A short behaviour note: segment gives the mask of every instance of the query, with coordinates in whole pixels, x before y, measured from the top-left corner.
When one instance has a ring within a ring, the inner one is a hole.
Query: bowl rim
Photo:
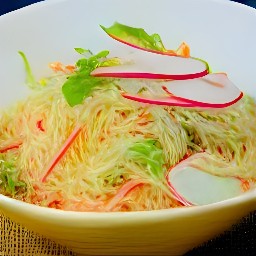
[[[148,223],[148,221],[153,222],[157,216],[160,221],[174,218],[181,218],[189,216],[191,217],[200,214],[204,214],[208,212],[217,211],[247,203],[253,205],[256,203],[256,188],[253,189],[241,195],[218,202],[205,205],[195,206],[185,206],[174,208],[156,210],[123,212],[87,212],[69,211],[50,208],[32,204],[8,197],[0,194],[0,211],[2,209],[4,214],[6,208],[12,208],[12,212],[19,211],[23,215],[33,212],[33,217],[38,219],[38,217],[47,215],[48,221],[53,221],[57,219],[62,221],[73,220],[77,222],[84,220],[89,221],[96,221],[96,223],[102,222],[104,224],[109,225],[109,221],[112,221],[116,224],[124,225],[124,223],[139,222]]]
[[[157,216],[167,219],[179,216],[182,217],[189,215],[193,215],[223,208],[231,207],[235,205],[239,205],[245,202],[249,202],[256,203],[256,188],[239,196],[222,201],[206,205],[199,206],[183,207],[149,211],[118,212],[86,212],[66,211],[35,205],[17,200],[0,194],[0,211],[11,206],[20,210],[25,214],[32,211],[35,216],[39,216],[47,214],[50,219],[60,218],[63,220],[77,219],[82,220],[82,219],[93,220],[107,220],[116,219],[114,221],[123,223],[123,221],[129,222],[134,221],[139,221],[137,222],[152,220]],[[71,1],[72,0],[45,0],[43,1],[37,2],[0,16],[0,23],[4,22],[8,19],[10,19],[15,15],[26,15],[26,13],[44,7]],[[254,8],[238,2],[223,0],[208,0],[208,1],[220,4],[230,5],[239,9],[244,8],[249,12],[256,15],[256,9]],[[201,0],[193,0],[196,1],[203,1]]]
[[[28,5],[15,10],[9,12],[2,15],[0,15],[0,21],[1,23],[1,19],[10,18],[8,17],[17,14],[28,12],[35,9],[36,8],[41,8],[41,7],[53,5],[64,2],[70,2],[75,0],[41,0],[38,2],[32,3]],[[243,8],[247,9],[247,11],[251,11],[255,13],[256,13],[256,9],[243,3],[236,2],[236,0],[208,0],[208,2],[215,2],[215,3],[228,5],[236,7],[240,9]],[[192,0],[195,1],[203,1],[201,0]],[[98,1],[102,1],[100,0],[95,0]],[[114,1],[116,0],[112,0],[110,1]],[[186,0],[184,1],[188,1],[190,0]],[[162,0],[158,0],[160,1]]]

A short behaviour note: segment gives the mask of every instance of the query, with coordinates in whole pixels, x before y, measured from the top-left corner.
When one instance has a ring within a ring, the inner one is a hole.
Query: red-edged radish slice
[[[164,46],[162,40],[158,34],[149,35],[144,29],[140,28],[131,27],[117,22],[115,22],[112,26],[108,28],[101,25],[101,28],[112,38],[122,43],[132,47],[146,51],[169,55],[173,55],[177,56],[178,55],[186,57],[190,57],[190,50],[188,45],[184,42],[179,46],[177,50],[167,50]]]
[[[166,96],[161,96],[155,95],[151,97],[147,97],[136,95],[132,95],[128,93],[123,94],[124,97],[132,100],[151,104],[173,106],[194,107],[221,108],[227,107],[235,103],[242,98],[243,94],[228,78],[226,74],[222,73],[215,73],[213,74],[209,74],[201,78],[185,80],[159,81],[159,85],[167,92]],[[142,83],[143,87],[143,81],[138,79],[137,83]]]
[[[190,57],[190,51],[189,46],[185,43],[184,42],[178,47],[177,51],[173,50],[160,51],[160,50],[153,49],[147,48],[140,46],[137,45],[120,38],[112,34],[110,34],[108,33],[109,36],[117,41],[127,45],[134,48],[150,52],[155,53],[161,54],[164,55],[173,56],[177,56]]]
[[[126,57],[127,61],[123,65],[104,67],[99,67],[90,73],[92,76],[103,77],[131,78],[161,79],[173,79],[178,80],[191,79],[200,77],[204,76],[208,74],[208,67],[207,63],[201,60],[193,58],[187,58],[175,56],[171,56],[154,53],[136,49]]]
[[[166,106],[174,106],[185,107],[196,108],[194,107],[203,108],[224,108],[230,106],[238,101],[242,98],[243,94],[242,92],[239,97],[236,99],[234,101],[222,104],[216,104],[197,102],[188,100],[180,98],[174,96],[160,97],[148,98],[136,95],[132,95],[124,93],[123,92],[122,96],[128,99],[139,102],[150,104]]]
[[[206,103],[213,104],[226,104],[233,103],[237,100],[241,98],[242,92],[230,81],[225,73],[213,73],[201,78],[188,80],[184,81],[185,80],[173,81],[169,81],[164,84],[165,89],[171,94],[175,96],[183,99],[187,99],[191,101]]]
[[[238,196],[245,192],[243,184],[243,180],[235,177],[224,177],[216,176],[200,170],[194,167],[192,163],[194,159],[202,157],[207,157],[207,153],[198,153],[182,161],[170,170],[167,176],[167,180],[170,188],[175,198],[179,201],[185,206],[198,205],[202,205],[214,203],[218,202]]]
[[[127,93],[123,93],[122,96],[128,99],[139,102],[151,104],[159,105],[172,106],[189,107],[193,107],[197,106],[195,104],[188,101],[187,101],[170,96],[162,97],[147,98],[142,96],[126,94]],[[206,104],[202,105],[205,106],[205,105]]]

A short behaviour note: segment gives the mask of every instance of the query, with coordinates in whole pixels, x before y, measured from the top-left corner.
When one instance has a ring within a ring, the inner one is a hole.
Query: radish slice
[[[125,58],[130,60],[119,66],[99,67],[92,71],[91,76],[104,77],[133,78],[160,79],[173,79],[178,80],[191,79],[200,77],[204,76],[208,74],[208,67],[207,63],[201,60],[193,58],[187,58],[175,56],[171,56],[134,49],[134,51],[128,56]]]
[[[190,107],[208,107],[221,108],[229,106],[233,104],[242,98],[243,94],[228,78],[226,74],[222,73],[213,73],[197,79],[164,81],[166,82],[159,81],[159,86],[162,86],[163,90],[167,93],[165,97],[161,96],[152,96],[152,98],[146,98],[142,96],[136,95],[132,95],[124,93],[123,95],[124,97],[132,100],[140,102],[161,105],[177,106]],[[138,79],[137,83],[141,83],[143,87],[143,81]]]
[[[169,96],[165,97],[161,97],[147,98],[136,95],[132,95],[124,93],[122,96],[128,99],[144,103],[159,105],[173,106],[188,107],[194,107],[197,105],[195,104],[175,97]],[[204,103],[203,106],[205,105]]]
[[[101,25],[101,28],[112,38],[122,43],[132,47],[146,51],[148,51],[163,54],[188,57],[190,56],[190,51],[189,47],[186,43],[182,43],[177,50],[167,50],[164,46],[162,41],[159,35],[155,33],[150,36],[144,29],[140,28],[131,27],[117,22],[115,22],[112,26],[108,28]]]
[[[198,102],[189,100],[173,96],[159,97],[157,96],[153,98],[148,98],[136,95],[132,95],[124,93],[121,95],[125,98],[135,101],[150,104],[160,105],[167,106],[192,107],[191,108],[197,107],[200,108],[224,108],[230,106],[238,101],[243,97],[243,93],[241,92],[239,96],[235,99],[233,101],[221,104],[217,104]]]
[[[168,183],[173,194],[176,199],[186,206],[197,205],[202,205],[209,204],[221,201],[235,197],[240,195],[245,192],[242,180],[238,178],[234,177],[222,177],[213,175],[205,172],[193,167],[192,162],[195,159],[199,157],[204,157],[208,154],[204,153],[199,153],[182,161],[170,170],[167,176]]]
[[[215,104],[226,104],[232,102],[240,97],[241,92],[228,78],[226,74],[222,73],[213,73],[201,78],[188,80],[184,81],[183,80],[175,81],[170,81],[166,82],[164,86],[169,93],[176,96],[181,98],[204,103]]]

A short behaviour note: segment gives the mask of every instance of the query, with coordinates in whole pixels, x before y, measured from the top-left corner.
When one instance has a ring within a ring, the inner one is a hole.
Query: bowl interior
[[[256,23],[255,9],[228,1],[214,0],[181,0],[139,1],[133,0],[127,1],[111,0],[105,1],[97,0],[93,1],[85,0],[55,0],[53,1],[44,1],[0,17],[0,29],[2,36],[0,51],[0,70],[1,84],[0,107],[6,106],[23,97],[28,91],[24,84],[25,76],[22,60],[18,54],[19,49],[27,55],[37,80],[51,73],[47,63],[54,61],[60,61],[67,64],[73,63],[80,56],[72,49],[78,47],[87,48],[94,52],[106,49],[117,51],[119,43],[107,36],[101,29],[99,25],[110,26],[116,21],[129,25],[143,28],[150,34],[155,32],[160,34],[167,48],[174,49],[184,40],[191,46],[191,55],[206,60],[214,71],[222,71],[227,73],[232,81],[243,91],[255,97],[256,93],[255,89],[256,83],[253,73],[256,51],[251,50],[256,43],[256,34],[253,33]]]
[[[4,106],[23,96],[26,90],[24,83],[25,76],[22,62],[17,53],[20,49],[26,54],[31,64],[34,73],[38,79],[50,73],[48,63],[54,61],[59,61],[69,64],[79,57],[72,48],[81,47],[89,49],[95,52],[105,49],[118,48],[117,44],[102,31],[99,25],[109,26],[116,21],[132,26],[145,28],[148,33],[159,33],[162,37],[163,41],[167,48],[174,49],[183,41],[187,42],[190,46],[192,56],[204,59],[209,63],[213,70],[227,72],[231,80],[244,91],[252,95],[256,95],[254,88],[256,81],[253,74],[256,51],[253,51],[256,41],[256,34],[253,33],[256,20],[255,10],[246,6],[223,0],[181,0],[139,1],[133,0],[127,1],[111,0],[105,1],[97,0],[93,1],[87,0],[56,0],[52,1],[44,1],[0,17],[1,42],[0,53],[0,67],[1,87],[0,106]],[[13,93],[14,89],[17,93]]]
[[[254,76],[256,53],[255,47],[256,43],[256,10],[242,5],[223,0],[160,0],[156,1],[144,0],[131,0],[127,1],[113,0],[53,0],[39,3],[0,17],[1,40],[0,45],[0,74],[1,80],[0,107],[4,107],[23,97],[29,92],[24,84],[25,76],[22,60],[18,54],[19,49],[27,55],[37,80],[52,73],[48,67],[48,62],[59,61],[70,65],[79,57],[72,48],[78,47],[87,48],[94,52],[107,49],[115,49],[119,46],[100,29],[99,25],[109,26],[115,21],[136,27],[141,27],[151,34],[156,32],[160,34],[166,47],[174,50],[183,40],[191,46],[191,55],[206,60],[214,71],[222,71],[228,73],[230,79],[244,92],[256,97],[256,80]],[[73,219],[83,220],[87,219],[86,225],[90,225],[90,219],[98,220],[98,227],[107,221],[118,226],[125,222],[137,224],[142,223],[141,228],[158,217],[163,221],[191,215],[192,221],[196,221],[198,214],[202,214],[198,221],[205,220],[208,213],[214,210],[223,208],[234,209],[234,205],[242,206],[244,202],[248,202],[239,216],[254,209],[249,204],[255,203],[255,190],[233,199],[207,206],[178,210],[158,211],[146,213],[134,213],[124,214],[120,213],[95,215],[94,213],[65,213],[48,209],[43,209],[10,199],[1,196],[1,207],[14,218],[19,211],[22,217],[16,219],[22,222],[22,218],[32,210],[30,217],[37,220],[44,214],[47,223],[53,223],[59,218],[59,224],[62,220]],[[215,222],[210,220],[202,223]],[[74,225],[78,226],[77,220]]]

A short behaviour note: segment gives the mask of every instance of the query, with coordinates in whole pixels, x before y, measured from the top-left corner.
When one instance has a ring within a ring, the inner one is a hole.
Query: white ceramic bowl
[[[74,47],[90,48],[94,52],[104,49],[111,49],[113,41],[101,31],[98,24],[109,25],[116,21],[133,26],[145,28],[149,32],[159,32],[168,48],[175,48],[182,41],[186,41],[192,49],[192,55],[207,60],[214,70],[224,71],[228,73],[230,78],[245,92],[256,96],[255,62],[256,56],[256,35],[255,31],[256,23],[256,10],[240,4],[222,0],[125,0],[53,0],[42,2],[0,17],[0,92],[0,107],[6,106],[23,96],[26,92],[24,84],[25,75],[22,62],[17,53],[18,49],[24,51],[29,59],[37,78],[47,75],[48,71],[47,66],[49,62],[57,60],[67,63],[73,63],[77,55],[73,52]],[[251,211],[256,209],[256,191],[254,190],[239,197],[213,204],[204,206],[144,212],[114,213],[92,213],[64,212],[59,210],[43,208],[18,201],[0,195],[0,210],[15,221],[24,225],[28,228],[71,248],[76,252],[91,255],[179,255],[222,232]]]

